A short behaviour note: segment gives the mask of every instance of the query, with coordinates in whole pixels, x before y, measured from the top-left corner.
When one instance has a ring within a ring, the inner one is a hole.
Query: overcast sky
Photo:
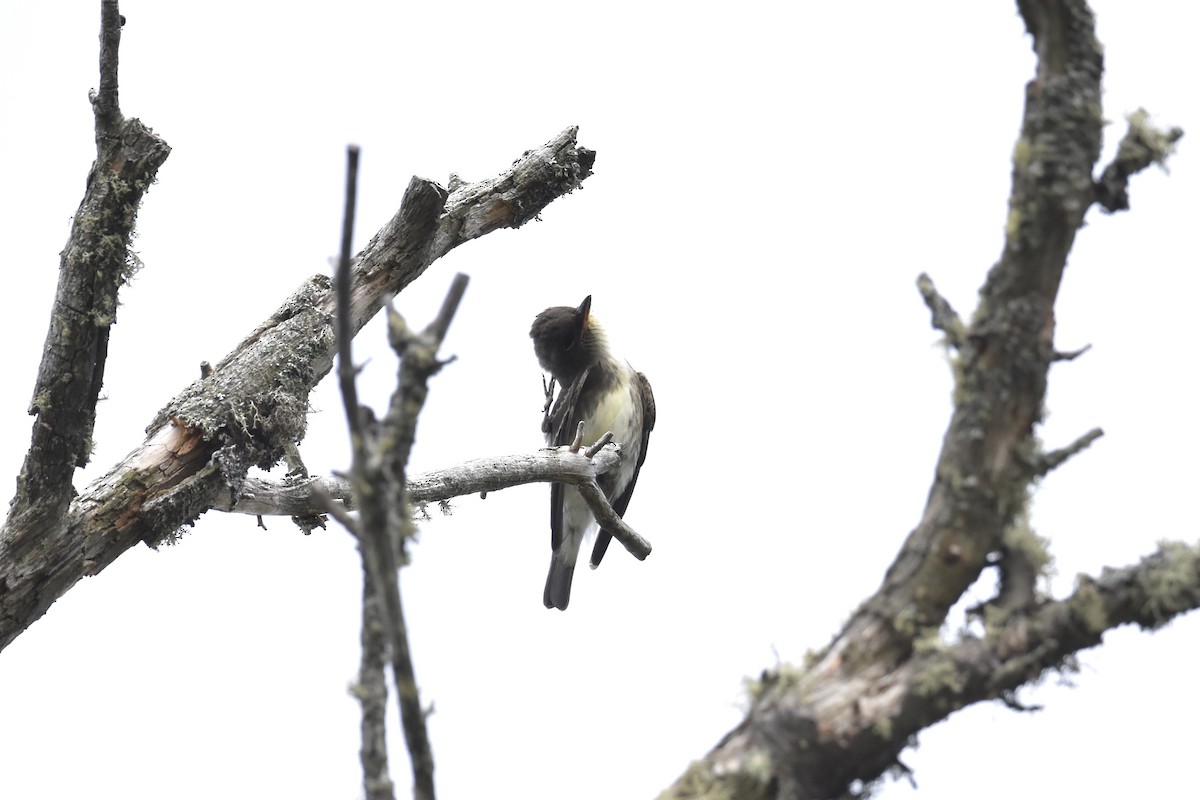
[[[913,282],[925,270],[965,317],[1002,243],[1013,144],[1034,59],[1013,3],[492,3],[184,4],[126,0],[120,102],[174,148],[139,214],[137,248],[145,267],[122,295],[86,483],[136,446],[156,410],[228,351],[309,275],[327,271],[338,242],[345,144],[363,146],[358,246],[394,214],[409,177],[486,179],[571,124],[598,155],[593,178],[521,231],[497,231],[444,257],[396,301],[411,324],[425,325],[458,270],[472,281],[443,351],[459,358],[434,380],[411,466],[415,472],[540,447],[541,382],[527,331],[536,312],[590,295],[617,349],[652,380],[660,417],[627,519],[656,549],[643,564],[614,546],[600,570],[578,572],[568,612],[546,611],[540,600],[549,555],[545,485],[457,500],[452,515],[426,521],[402,581],[442,798],[517,797],[539,800],[653,797],[742,718],[744,677],[822,646],[878,581],[921,512],[950,409],[951,371]],[[284,519],[267,521],[208,513],[174,548],[137,548],[74,588],[0,656],[0,797],[360,798],[356,705],[345,690],[356,673],[360,566],[350,536],[334,527],[305,538]],[[1076,574],[1134,562],[1162,539],[1196,540],[1196,327],[1199,104],[1195,8],[1186,2],[1094,3],[1107,56],[1105,161],[1137,106],[1189,132],[1167,174],[1155,168],[1133,181],[1133,212],[1108,218],[1093,209],[1073,251],[1057,308],[1059,348],[1093,345],[1092,353],[1052,369],[1044,442],[1056,448],[1098,424],[1108,435],[1038,488],[1031,517],[1057,557],[1054,592],[1069,592]],[[1174,726],[1200,712],[1193,668],[1198,621],[1186,618],[1153,635],[1120,630],[1084,657],[1069,689],[1053,676],[1020,698],[1047,708],[1034,716],[978,705],[927,732],[904,757],[919,784],[885,783],[882,799],[1181,795],[1193,784],[1194,739]],[[0,232],[6,257],[5,380],[0,381],[0,473],[16,477],[29,437],[28,405],[63,246],[94,154],[88,89],[96,86],[98,2],[5,3],[0,28]],[[339,400],[328,383],[318,389],[303,455],[313,473],[345,468],[349,460]],[[356,340],[367,400],[382,408],[396,370],[377,323]],[[408,782],[402,737],[392,734],[393,776]]]

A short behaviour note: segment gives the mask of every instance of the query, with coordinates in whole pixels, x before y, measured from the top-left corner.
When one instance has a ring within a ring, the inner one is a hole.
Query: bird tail
[[[546,608],[557,608],[564,611],[568,607],[575,563],[570,563],[556,552],[551,561],[544,592],[544,604]]]

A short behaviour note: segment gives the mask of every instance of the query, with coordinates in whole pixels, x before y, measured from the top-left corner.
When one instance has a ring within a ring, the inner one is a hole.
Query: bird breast
[[[591,445],[607,431],[612,431],[615,442],[621,443],[623,455],[617,484],[623,485],[634,470],[640,448],[641,408],[640,399],[635,395],[632,369],[622,364],[623,368],[615,370],[616,385],[601,393],[599,401],[594,409],[579,409],[581,418],[585,421],[584,445]]]

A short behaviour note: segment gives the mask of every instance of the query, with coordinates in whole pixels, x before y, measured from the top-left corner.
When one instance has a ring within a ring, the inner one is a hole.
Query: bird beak
[[[586,330],[589,317],[592,296],[588,295],[583,301],[576,310],[576,315],[578,327],[577,341],[582,338],[584,330]]]

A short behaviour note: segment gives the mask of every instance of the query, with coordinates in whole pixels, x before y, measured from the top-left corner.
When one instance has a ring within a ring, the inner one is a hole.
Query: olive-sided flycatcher
[[[624,516],[646,455],[649,435],[655,424],[655,403],[647,377],[611,353],[603,330],[591,313],[590,295],[576,308],[562,306],[548,308],[536,317],[530,333],[540,365],[553,376],[560,388],[552,408],[547,411],[542,426],[548,447],[573,443],[579,423],[584,422],[584,442],[590,445],[610,430],[623,449],[619,469],[599,476],[599,485],[618,515]],[[581,494],[572,486],[553,482],[551,489],[551,542],[553,554],[544,592],[544,606],[567,609],[574,569],[585,535],[598,526]],[[596,537],[590,565],[593,569],[599,565],[611,540],[611,532],[601,529]]]

